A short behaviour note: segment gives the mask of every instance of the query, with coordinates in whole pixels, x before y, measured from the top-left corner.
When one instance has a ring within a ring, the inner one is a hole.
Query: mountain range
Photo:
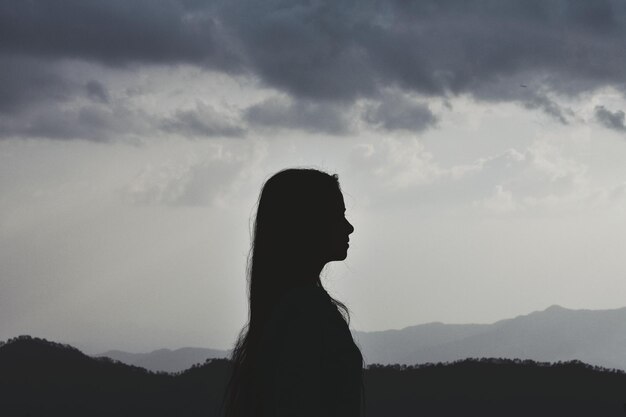
[[[471,357],[492,357],[528,359],[549,362],[564,361],[577,359],[598,366],[626,370],[626,308],[606,310],[573,310],[554,305],[547,309],[489,324],[455,324],[432,323],[408,327],[403,329],[371,332],[353,332],[353,336],[360,346],[366,362],[386,364],[394,363],[415,364],[433,362],[448,362]]]
[[[160,349],[147,353],[131,353],[119,350],[110,350],[93,357],[107,357],[129,365],[137,366],[155,372],[179,372],[187,369],[195,364],[204,363],[207,359],[220,358],[227,358],[230,351],[213,349],[187,347],[173,350],[167,349]]]
[[[552,362],[578,360],[594,365],[617,369],[626,370],[626,308],[606,310],[574,310],[554,305],[546,309],[489,324],[447,324],[436,322],[406,327],[402,329],[366,332],[352,330],[353,337],[361,349],[366,364],[417,364],[455,361],[466,358],[494,357]],[[129,353],[121,351],[110,351],[94,356],[106,356],[124,363],[154,371],[177,372],[210,358],[226,358],[231,351],[200,348],[182,348],[175,350],[162,349],[147,353]]]
[[[370,365],[363,370],[364,415],[371,417],[407,417],[417,415],[437,417],[465,415],[487,417],[520,417],[524,416],[553,417],[623,416],[626,408],[626,373],[592,366],[576,361],[553,363],[492,358],[479,358],[446,363],[415,365]],[[178,373],[155,373],[139,367],[124,364],[105,357],[97,358],[88,356],[72,346],[24,335],[0,343],[0,416],[93,417],[128,416],[177,417],[224,416],[220,409],[232,368],[230,361],[223,359],[213,359]]]

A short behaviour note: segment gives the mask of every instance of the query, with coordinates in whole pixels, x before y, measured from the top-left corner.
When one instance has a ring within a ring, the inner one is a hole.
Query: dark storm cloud
[[[312,132],[322,132],[332,134],[344,134],[350,131],[350,121],[346,111],[343,107],[334,103],[323,103],[307,100],[296,100],[271,98],[249,108],[245,112],[245,118],[248,123],[254,126],[295,129],[300,129]]]
[[[595,106],[595,115],[597,120],[604,126],[610,129],[622,132],[626,132],[626,116],[624,112],[620,110],[613,112],[607,109],[603,106]]]
[[[132,69],[142,65],[188,63],[196,64],[203,67],[237,72],[238,60],[220,32],[211,3],[188,0],[167,0],[155,2],[150,0],[68,0],[60,3],[40,0],[0,2],[0,136],[37,136],[55,138],[82,138],[96,140],[108,140],[123,133],[138,133],[144,131],[144,124],[158,122],[145,120],[145,116],[110,101],[110,96],[105,86],[97,79],[78,84],[59,62],[69,59],[90,62],[106,66],[125,66]],[[59,109],[59,105],[86,95],[94,104],[112,104],[102,107],[77,103],[83,109]],[[141,117],[135,121],[128,121],[128,114]],[[197,124],[187,128],[186,132],[197,129]],[[134,128],[130,131],[124,130],[130,124]]]
[[[80,139],[103,142],[133,138],[163,136],[180,136],[189,138],[242,137],[247,133],[237,118],[223,114],[208,106],[199,106],[190,110],[179,110],[169,117],[163,117],[147,114],[119,103],[103,102],[99,96],[95,96],[94,102],[76,107],[67,108],[43,105],[35,106],[15,116],[7,116],[0,114],[0,130],[6,137],[33,137],[65,140]]]
[[[238,41],[247,65],[267,83],[300,97],[346,100],[373,95],[383,86],[394,86],[428,95],[471,93],[478,95],[491,85],[524,73],[559,93],[576,94],[581,90],[608,84],[623,86],[624,45],[624,4],[616,1],[585,2],[581,1],[496,0],[488,1],[367,1],[261,2],[242,0],[228,3],[221,17]],[[503,94],[506,99],[519,96],[519,84],[511,84]]]
[[[86,86],[76,89],[68,75],[48,69],[46,65],[27,66],[27,60],[50,63],[66,58],[135,69],[143,65],[191,64],[232,74],[250,74],[265,85],[287,94],[294,103],[291,107],[268,102],[247,111],[246,118],[255,124],[292,127],[298,119],[292,107],[303,106],[309,116],[301,116],[302,128],[342,133],[347,128],[341,118],[333,118],[314,107],[332,104],[349,110],[358,98],[384,101],[383,91],[394,89],[428,97],[451,97],[462,94],[492,102],[516,102],[528,108],[538,109],[566,124],[572,112],[559,106],[553,95],[574,95],[608,85],[626,92],[624,69],[626,65],[626,3],[619,0],[447,0],[425,0],[410,2],[402,0],[353,0],[339,1],[272,0],[264,1],[240,0],[204,2],[192,0],[68,0],[60,3],[43,0],[8,0],[0,3],[0,62],[9,69],[0,69],[0,112],[8,114],[35,100],[64,100]],[[87,92],[90,98],[102,101],[106,96],[94,83]],[[321,119],[313,121],[312,113]]]
[[[569,122],[567,116],[573,116],[573,112],[569,109],[564,109],[556,103],[543,95],[535,95],[530,98],[525,100],[521,100],[522,104],[529,109],[539,109],[543,111],[548,115],[552,117],[556,120],[563,124],[568,124]]]
[[[65,0],[61,3],[44,0],[8,0],[0,3],[0,49],[5,53],[56,58],[76,58],[96,61],[112,65],[121,65],[134,62],[163,63],[182,62],[194,62],[213,67],[232,69],[235,61],[225,40],[220,34],[219,25],[215,18],[214,2],[205,2],[182,0],[161,0],[157,2],[150,0]]]
[[[104,103],[109,103],[109,95],[105,86],[101,83],[95,80],[91,80],[86,83],[85,87],[88,97],[93,100],[98,101]]]
[[[35,137],[64,140],[81,139],[99,142],[107,142],[117,138],[124,139],[134,136],[157,133],[152,120],[144,114],[135,110],[119,105],[110,106],[102,103],[90,103],[75,107],[66,108],[54,105],[41,104],[30,107],[15,115],[6,115],[0,114],[0,131],[4,137]]]
[[[366,110],[363,115],[364,120],[373,125],[388,130],[403,130],[415,132],[420,132],[436,124],[437,118],[425,104],[412,102],[412,101],[397,95],[389,97],[374,105],[369,106]]]
[[[35,103],[48,102],[63,102],[69,100],[80,88],[56,70],[55,66],[49,65],[44,59],[22,57],[4,57],[0,55],[0,114],[14,114]]]

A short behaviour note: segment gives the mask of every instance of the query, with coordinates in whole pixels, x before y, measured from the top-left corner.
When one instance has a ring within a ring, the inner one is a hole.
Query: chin
[[[342,253],[344,254],[339,254],[331,259],[331,261],[342,261],[346,259],[347,257],[347,252]]]

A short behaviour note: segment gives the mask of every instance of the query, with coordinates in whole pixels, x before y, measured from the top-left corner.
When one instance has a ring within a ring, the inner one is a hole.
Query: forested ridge
[[[366,417],[479,415],[484,416],[518,415],[549,416],[600,416],[625,415],[626,391],[626,374],[621,371],[591,366],[578,361],[550,363],[494,358],[476,358],[447,363],[408,365],[370,365],[365,370]],[[225,359],[212,359],[179,373],[152,372],[105,358],[93,358],[70,346],[28,336],[21,336],[0,344],[0,416],[112,416],[218,416],[220,402],[230,370],[230,362]]]

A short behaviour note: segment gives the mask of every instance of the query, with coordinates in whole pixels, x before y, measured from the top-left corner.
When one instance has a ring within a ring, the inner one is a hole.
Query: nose
[[[348,235],[349,235],[354,232],[355,229],[354,228],[352,224],[346,219],[346,223],[348,232],[347,231]]]

